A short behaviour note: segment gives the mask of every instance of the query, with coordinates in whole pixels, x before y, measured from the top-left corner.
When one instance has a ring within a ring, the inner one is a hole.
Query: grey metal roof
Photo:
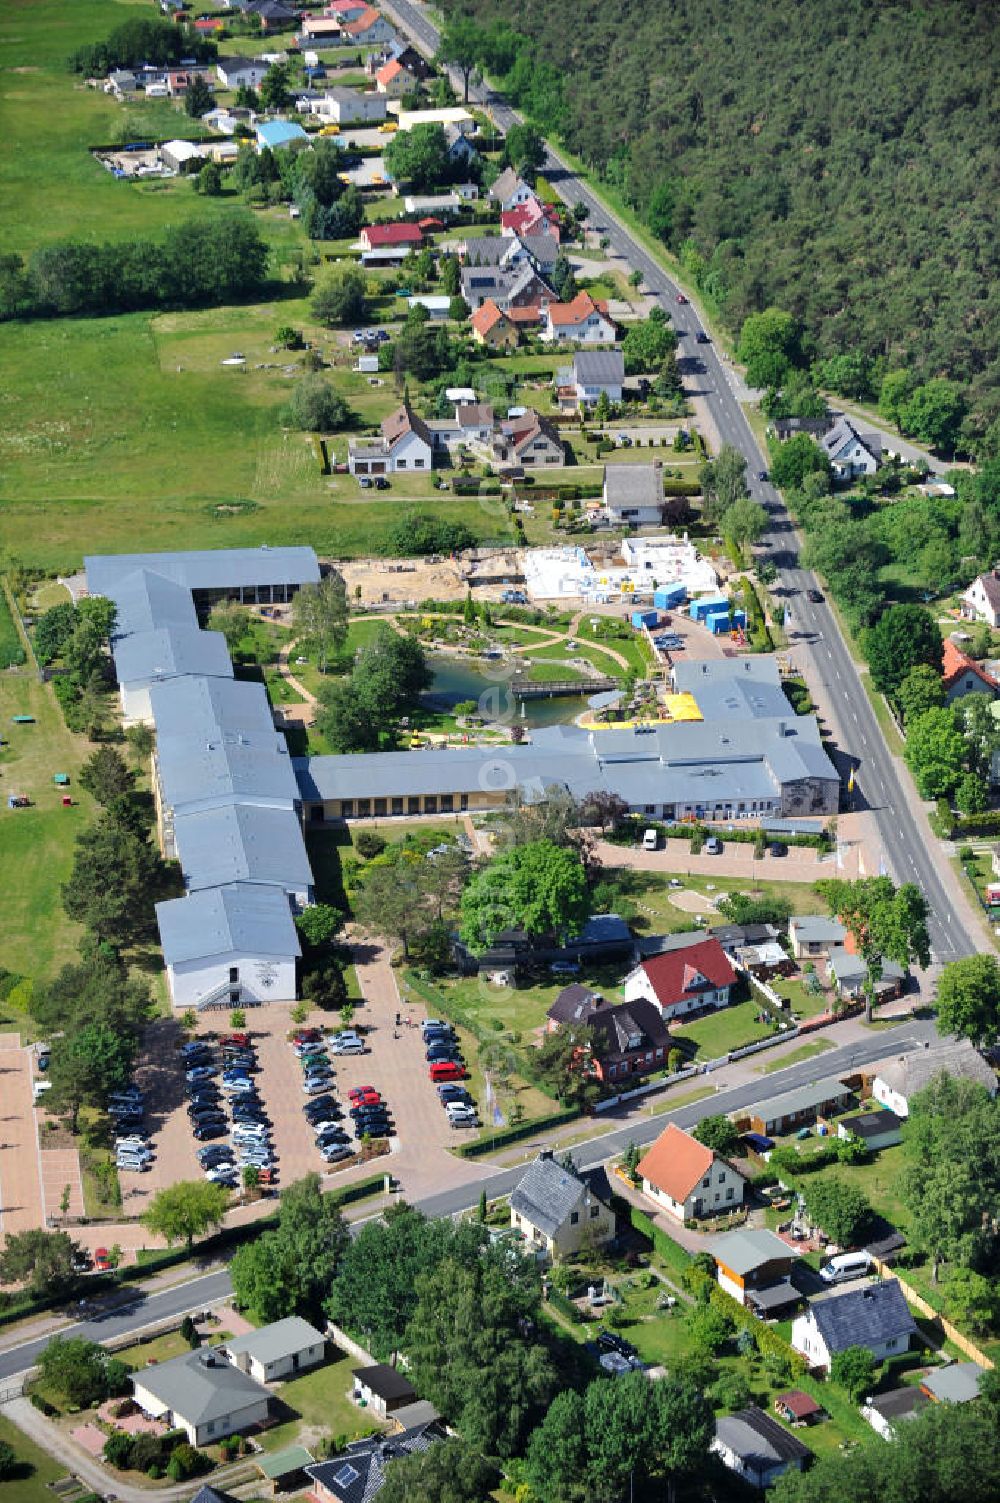
[[[887,1109],[877,1109],[841,1119],[839,1126],[862,1139],[876,1138],[890,1132],[899,1132],[902,1126],[901,1119],[893,1112]]]
[[[854,1345],[875,1346],[887,1340],[915,1333],[917,1328],[909,1311],[899,1283],[894,1279],[814,1300],[810,1307],[809,1314],[831,1356]]]
[[[239,1337],[226,1341],[225,1348],[230,1354],[245,1354],[265,1365],[293,1355],[305,1349],[324,1344],[324,1334],[299,1316],[292,1316],[277,1321]]]
[[[239,733],[226,732],[207,740],[185,735],[161,735],[156,746],[161,791],[164,804],[176,812],[188,807],[238,799],[270,803],[292,807],[297,797],[297,784],[284,735],[273,730],[265,732]]]
[[[744,1275],[765,1264],[776,1260],[797,1258],[801,1255],[769,1229],[744,1228],[736,1230],[711,1240],[707,1245],[712,1255],[734,1273]]]
[[[842,946],[834,946],[829,953],[829,964],[835,978],[842,985],[854,985],[863,981],[866,974],[866,965],[860,957],[848,951]],[[902,980],[906,974],[906,970],[895,962],[883,957],[881,961],[882,976],[876,984],[876,989]]]
[[[923,1386],[938,1402],[963,1403],[978,1397],[980,1381],[985,1370],[975,1361],[951,1364],[931,1371],[921,1380]]]
[[[962,1041],[914,1051],[908,1054],[886,1060],[872,1067],[872,1073],[891,1090],[907,1098],[929,1084],[942,1071],[952,1076],[973,1080],[982,1084],[993,1094],[997,1088],[997,1075],[970,1042]]]
[[[583,385],[621,385],[624,380],[624,358],[620,350],[595,350],[575,353],[573,360],[573,370],[576,381]]]
[[[163,735],[180,732],[183,736],[211,740],[226,733],[237,734],[271,733],[274,728],[273,714],[265,687],[261,684],[224,678],[190,675],[154,684],[150,690],[150,702],[155,723]]]
[[[258,548],[240,548],[182,552],[86,556],[84,562],[89,593],[113,596],[118,582],[135,570],[149,570],[194,590],[235,588],[262,585],[299,585],[318,582],[320,573],[315,551],[308,547],[287,547],[271,548],[264,545]],[[252,66],[246,59],[219,59],[227,68],[239,63]]]
[[[846,928],[835,918],[822,915],[808,915],[804,916],[793,916],[789,921],[789,934],[800,943],[842,944],[846,936]]]
[[[753,655],[735,659],[705,660],[678,660],[672,666],[672,678],[677,692],[691,692],[697,697],[698,690],[707,683],[751,680],[780,686],[780,676],[775,658],[768,656]]]
[[[231,1416],[269,1397],[268,1390],[261,1384],[229,1363],[215,1349],[202,1347],[168,1361],[145,1368],[133,1375],[134,1382],[150,1393],[176,1415],[194,1426]]]
[[[813,1454],[807,1446],[768,1414],[754,1405],[730,1415],[716,1419],[716,1439],[753,1470],[763,1472],[783,1462],[806,1460]]]
[[[202,675],[231,678],[233,670],[225,640],[221,634],[187,626],[168,626],[121,637],[116,640],[113,651],[118,682],[124,685],[148,683],[177,676]]]
[[[873,1411],[889,1422],[914,1418],[919,1411],[927,1406],[929,1400],[916,1385],[907,1385],[878,1394],[866,1401],[865,1408]]]
[[[662,506],[664,499],[662,466],[659,462],[605,465],[603,486],[606,504],[618,508],[643,506],[647,507]]]
[[[851,1095],[851,1091],[838,1077],[830,1076],[762,1100],[747,1108],[754,1116],[766,1121],[774,1120],[818,1107],[826,1102]]]
[[[271,883],[291,893],[306,892],[312,889],[312,875],[299,819],[293,810],[240,803],[185,814],[174,821],[174,838],[186,885],[190,891],[241,881]]]
[[[298,957],[301,951],[287,896],[281,888],[236,882],[228,886],[212,888],[155,904],[162,951],[168,965],[232,954]]]
[[[152,570],[137,569],[115,581],[113,599],[117,609],[113,640],[129,634],[170,626],[197,629],[198,619],[191,592],[184,586]]]
[[[587,1193],[585,1184],[575,1175],[564,1169],[553,1158],[541,1157],[533,1162],[511,1195],[511,1209],[524,1217],[547,1236],[554,1237]]]

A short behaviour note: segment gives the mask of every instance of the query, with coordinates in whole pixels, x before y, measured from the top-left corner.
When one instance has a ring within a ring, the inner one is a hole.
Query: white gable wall
[[[167,965],[167,978],[173,1007],[183,1009],[208,1005],[230,1006],[230,992],[240,994],[232,1005],[294,1000],[296,996],[296,960],[294,956],[278,957],[232,952],[226,954]]]

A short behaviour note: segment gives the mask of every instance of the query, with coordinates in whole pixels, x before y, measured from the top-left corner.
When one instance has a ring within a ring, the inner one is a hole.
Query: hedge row
[[[321,475],[327,475],[331,472],[326,440],[313,433],[311,440],[313,450]]]
[[[583,1317],[579,1309],[564,1295],[554,1288],[549,1290],[547,1297],[549,1304],[574,1324],[583,1324]]]
[[[497,1149],[553,1127],[558,1127],[577,1119],[583,1114],[580,1107],[568,1107],[548,1115],[522,1122],[518,1125],[499,1130],[474,1142],[463,1144],[454,1151],[463,1158],[477,1158]]]

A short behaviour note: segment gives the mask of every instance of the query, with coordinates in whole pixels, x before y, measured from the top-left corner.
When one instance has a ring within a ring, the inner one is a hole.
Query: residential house
[[[371,1503],[384,1483],[386,1467],[394,1460],[423,1453],[445,1436],[436,1421],[417,1425],[391,1437],[379,1434],[350,1444],[333,1460],[314,1464],[305,1469],[312,1482],[311,1496],[318,1503]]]
[[[545,313],[545,324],[541,337],[545,342],[613,345],[617,336],[617,327],[608,315],[606,301],[595,301],[587,291],[581,291],[568,303],[550,302]]]
[[[478,153],[475,147],[469,139],[468,133],[464,131],[456,123],[446,123],[444,127],[445,140],[449,161],[453,164],[461,162],[467,165],[478,157]],[[476,191],[473,197],[478,197],[479,191],[476,184]]]
[[[818,1118],[839,1114],[855,1103],[855,1092],[837,1077],[825,1077],[813,1082],[781,1092],[734,1114],[741,1121],[747,1119],[750,1130],[768,1137],[786,1134],[814,1124]]]
[[[324,119],[343,127],[356,124],[362,125],[383,123],[387,119],[386,98],[383,94],[365,92],[344,87],[336,87],[325,92],[321,100],[314,105],[313,113]]]
[[[671,1122],[639,1162],[637,1169],[643,1192],[658,1210],[665,1211],[679,1222],[717,1215],[736,1209],[743,1203],[746,1179],[734,1166]]]
[[[469,321],[474,341],[490,350],[513,350],[518,346],[519,338],[516,326],[507,315],[500,310],[491,298],[487,298],[471,315]]]
[[[392,28],[382,15],[373,7],[369,6],[353,19],[346,22],[343,28],[343,40],[345,44],[358,46],[395,43],[398,39]]]
[[[352,1397],[355,1403],[361,1404],[371,1413],[382,1419],[390,1417],[392,1413],[416,1401],[417,1393],[405,1374],[389,1364],[379,1363],[353,1370],[354,1387]]]
[[[316,42],[331,44],[339,44],[343,38],[343,23],[339,18],[327,16],[306,16],[302,19],[299,36],[305,43]]]
[[[615,524],[638,525],[657,525],[662,522],[664,502],[662,463],[658,461],[651,463],[627,463],[619,465],[604,465],[603,504],[608,519]]]
[[[879,434],[862,433],[848,417],[842,415],[832,428],[819,441],[829,462],[835,479],[844,481],[875,473],[881,461],[882,443]]]
[[[434,77],[434,70],[430,63],[411,45],[397,39],[370,54],[366,60],[365,69],[369,76],[374,77],[385,64],[391,61],[398,61],[417,82],[422,83]],[[346,6],[337,6],[337,12],[341,19],[350,19],[361,13],[367,6],[359,0],[351,5],[349,14],[345,15]]]
[[[367,440],[350,440],[348,447],[348,471],[354,476],[381,476],[399,472],[428,471],[432,468],[433,439],[427,424],[412,411],[408,404],[404,404],[382,422],[380,438]]]
[[[450,218],[462,209],[462,201],[457,192],[450,192],[427,195],[417,195],[409,194],[404,197],[404,208],[407,215],[414,216],[440,216],[436,218],[419,219],[421,228],[436,229],[443,229],[442,220]]]
[[[293,1000],[296,995],[296,962],[302,954],[287,895],[275,886],[236,882],[223,887],[208,888],[155,905],[170,998],[175,1008],[242,1007],[278,1000]]]
[[[365,226],[361,229],[359,238],[363,250],[372,251],[389,248],[399,251],[402,256],[421,247],[424,239],[423,233],[418,225],[399,221]]]
[[[487,195],[491,203],[499,208],[501,212],[507,211],[517,206],[531,202],[535,197],[533,189],[509,166],[502,171],[489,189]]]
[[[232,56],[220,58],[216,65],[216,75],[225,89],[236,90],[243,86],[254,89],[259,88],[271,65],[265,59]]]
[[[969,694],[986,694],[994,700],[1000,695],[1000,684],[991,676],[986,667],[973,659],[960,649],[952,637],[947,637],[944,642],[942,673],[942,682],[946,704],[950,705]]]
[[[493,444],[494,461],[506,468],[532,468],[561,465],[565,463],[565,453],[559,434],[549,420],[532,409],[528,409],[523,416],[502,421],[499,425]]]
[[[901,1119],[890,1109],[880,1109],[875,1111],[863,1112],[840,1120],[837,1129],[838,1136],[844,1138],[857,1137],[872,1153],[901,1143]]]
[[[492,436],[494,421],[494,414],[492,404],[484,403],[456,403],[455,416],[461,441],[483,445],[488,444]]]
[[[553,1032],[564,1026],[581,1023],[590,1029],[592,1038],[591,1058],[594,1072],[601,1081],[627,1086],[629,1079],[664,1067],[671,1043],[670,1034],[658,1009],[642,997],[630,1003],[610,1004],[599,994],[579,984],[573,984],[562,991],[547,1012],[546,1031]]]
[[[256,15],[260,21],[262,32],[276,31],[295,24],[299,17],[299,10],[283,4],[278,0],[251,0],[246,7],[246,14]]]
[[[929,1371],[920,1381],[920,1389],[932,1402],[957,1404],[972,1401],[979,1396],[980,1384],[985,1371],[978,1362],[949,1362],[942,1366]]]
[[[928,1407],[929,1399],[916,1385],[905,1385],[898,1388],[867,1397],[861,1406],[861,1415],[884,1440],[889,1441],[898,1438],[898,1426],[915,1418],[920,1412]]]
[[[991,571],[977,577],[969,586],[962,597],[962,615],[967,619],[977,619],[985,622],[993,629],[1000,627],[1000,565]]]
[[[209,68],[190,67],[182,69],[168,70],[166,77],[168,95],[173,98],[183,98],[194,81],[200,78],[212,89],[213,85],[214,75]]]
[[[728,1469],[739,1475],[744,1481],[761,1490],[771,1487],[782,1474],[790,1470],[802,1470],[813,1458],[813,1451],[776,1420],[756,1406],[750,1406],[735,1413],[718,1417],[715,1426],[715,1435],[710,1448]]]
[[[104,92],[112,94],[120,100],[130,97],[136,93],[139,87],[137,76],[132,70],[120,69],[110,73],[104,86]]]
[[[624,358],[620,350],[580,351],[574,356],[572,366],[560,369],[556,376],[557,395],[560,409],[566,411],[582,411],[593,408],[603,392],[611,403],[621,402],[624,382]]]
[[[538,322],[538,310],[546,306],[553,296],[551,290],[530,264],[521,264],[508,269],[497,266],[471,266],[467,264],[461,267],[461,295],[473,310],[478,309],[486,300],[492,300],[504,312],[512,317],[514,308],[534,308],[534,321]]]
[[[781,417],[773,419],[769,426],[769,431],[782,441],[803,432],[818,440],[832,427],[832,416],[828,413],[822,417]]]
[[[841,999],[858,1000],[864,996],[867,971],[866,963],[856,954],[845,946],[833,946],[828,955],[828,975]],[[874,983],[874,991],[877,1001],[885,1001],[900,996],[905,989],[908,977],[907,969],[883,957],[880,962],[881,976]]]
[[[308,142],[309,138],[303,127],[296,123],[285,119],[278,118],[264,122],[259,122],[254,126],[259,151],[268,148],[272,150],[284,148],[295,142]]]
[[[718,940],[730,960],[736,961],[741,952],[751,949],[759,949],[769,945],[777,940],[778,929],[773,924],[747,924],[727,923],[713,926],[707,931],[709,936]]]
[[[712,1239],[707,1248],[715,1260],[718,1285],[742,1305],[768,1317],[798,1302],[801,1296],[790,1281],[792,1269],[801,1255],[773,1232],[765,1228],[745,1227]]]
[[[399,99],[416,88],[418,81],[412,72],[398,60],[394,59],[385,63],[375,74],[376,87],[379,93],[390,99]]]
[[[788,933],[792,954],[798,960],[828,956],[832,949],[843,946],[847,936],[846,928],[838,919],[824,916],[793,916],[789,921]]]
[[[910,1101],[914,1094],[927,1086],[941,1073],[982,1084],[993,1098],[997,1093],[997,1074],[972,1044],[966,1041],[946,1041],[886,1060],[873,1067],[872,1096],[902,1119],[909,1115]]]
[[[554,237],[557,241],[561,238],[561,226],[558,212],[553,206],[541,203],[533,197],[529,202],[515,207],[508,211],[500,212],[501,234],[523,237],[534,234],[547,234]]]
[[[464,182],[458,182],[453,185],[453,190],[459,197],[463,204],[470,204],[479,200],[479,185],[472,180]]]
[[[864,1346],[880,1361],[908,1350],[911,1337],[918,1332],[898,1282],[892,1278],[816,1299],[792,1323],[791,1346],[805,1357],[811,1368],[828,1370],[834,1356],[852,1346]]]
[[[625,977],[622,994],[627,1002],[643,996],[656,1005],[664,1018],[670,1020],[692,1012],[728,1007],[736,978],[733,967],[718,941],[707,936],[699,942],[679,950],[667,951],[644,960]]]
[[[162,1420],[170,1427],[184,1430],[193,1446],[203,1446],[267,1421],[270,1408],[270,1394],[262,1384],[230,1363],[216,1347],[199,1347],[174,1359],[146,1367],[131,1375],[134,1402],[149,1417]]]
[[[325,1339],[323,1333],[298,1316],[290,1316],[225,1342],[224,1350],[230,1361],[243,1372],[263,1383],[292,1377],[322,1362],[325,1355]]]
[[[531,1251],[544,1253],[553,1261],[576,1255],[582,1247],[601,1245],[613,1239],[616,1233],[615,1214],[592,1190],[586,1179],[557,1163],[549,1150],[543,1150],[532,1164],[511,1194],[511,1226],[522,1234]]]

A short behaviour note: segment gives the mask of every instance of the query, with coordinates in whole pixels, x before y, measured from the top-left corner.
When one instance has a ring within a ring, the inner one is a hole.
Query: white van
[[[653,827],[645,830],[642,841],[642,849],[645,851],[656,851],[658,847],[658,833]]]
[[[834,1284],[860,1277],[871,1271],[872,1263],[871,1255],[866,1250],[834,1256],[820,1271],[820,1277],[827,1283]]]
[[[51,1089],[51,1081],[47,1080],[35,1080],[32,1084],[33,1103],[36,1104],[42,1099],[45,1093]]]

